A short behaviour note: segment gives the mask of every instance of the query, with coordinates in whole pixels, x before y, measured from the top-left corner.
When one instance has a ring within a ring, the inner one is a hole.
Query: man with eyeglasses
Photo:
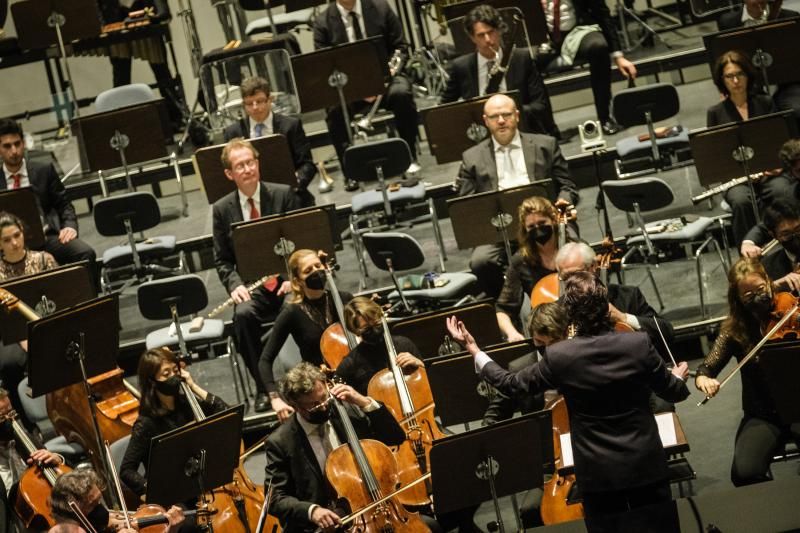
[[[301,119],[272,111],[273,99],[271,95],[269,82],[261,77],[251,77],[242,82],[240,89],[244,109],[247,117],[227,127],[224,132],[224,138],[226,142],[238,137],[251,139],[273,134],[282,134],[287,140],[295,169],[297,184],[294,189],[303,207],[312,206],[315,202],[313,195],[307,189],[317,172],[311,153],[311,146],[306,136]]]
[[[557,142],[553,137],[537,134],[521,133],[518,129],[520,114],[513,99],[503,94],[497,94],[488,99],[484,107],[483,120],[490,133],[490,137],[465,151],[462,156],[462,162],[455,185],[460,196],[511,188],[548,178],[552,179],[557,196],[554,205],[577,205],[579,198],[577,187],[569,175],[569,168]],[[506,262],[503,244],[479,245],[473,251],[470,262],[471,269],[478,278],[481,288],[488,296],[496,298],[502,287],[502,277]]]
[[[787,199],[782,199],[773,203],[764,211],[763,222],[772,237],[778,240],[781,245],[781,249],[765,256],[762,262],[767,273],[774,282],[776,289],[800,294],[800,240],[800,205]]]
[[[445,103],[487,95],[493,68],[501,66],[497,62],[502,60],[502,37],[506,25],[498,11],[490,5],[479,5],[472,9],[464,18],[463,24],[464,30],[475,46],[475,52],[460,56],[451,62],[448,82],[440,101]],[[522,129],[527,132],[532,132],[550,135],[558,139],[560,135],[559,130],[555,123],[549,96],[541,76],[527,49],[516,48],[507,64],[508,71],[495,90],[499,92],[518,90],[521,104]]]
[[[226,178],[235,183],[236,189],[213,204],[213,233],[215,266],[221,282],[236,305],[234,311],[234,335],[238,349],[243,355],[257,388],[255,407],[256,412],[266,411],[270,406],[263,381],[258,370],[258,361],[263,348],[261,327],[263,323],[274,319],[281,306],[283,295],[290,290],[288,281],[279,286],[275,281],[250,293],[237,269],[237,262],[232,239],[232,224],[255,219],[265,216],[284,213],[300,207],[298,199],[289,186],[261,181],[258,154],[250,142],[241,138],[230,140],[223,150],[221,157]]]

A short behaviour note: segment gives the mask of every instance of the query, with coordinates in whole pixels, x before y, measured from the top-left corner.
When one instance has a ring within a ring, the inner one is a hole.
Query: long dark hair
[[[169,414],[169,410],[161,404],[156,391],[155,386],[156,377],[163,363],[168,362],[178,366],[178,357],[170,350],[164,347],[147,350],[140,358],[137,371],[141,395],[140,408],[140,412],[146,416],[159,417]]]
[[[594,336],[610,331],[612,327],[609,316],[608,297],[608,289],[594,273],[583,271],[579,271],[569,274],[564,281],[564,293],[562,299],[569,323],[576,327],[576,335],[581,336]]]
[[[758,74],[749,57],[743,52],[736,50],[732,50],[720,55],[714,65],[713,72],[713,80],[720,93],[725,96],[729,96],[729,92],[724,82],[724,69],[729,64],[734,64],[740,67],[742,71],[747,77],[747,91],[748,97],[752,96],[756,91],[755,90]]]
[[[760,331],[760,324],[758,319],[749,312],[739,297],[738,288],[738,283],[751,274],[757,275],[766,281],[768,287],[772,290],[772,283],[764,267],[758,258],[741,257],[731,268],[728,274],[728,286],[727,297],[729,305],[728,317],[722,324],[721,331],[726,333],[744,348],[748,348],[757,342]]]

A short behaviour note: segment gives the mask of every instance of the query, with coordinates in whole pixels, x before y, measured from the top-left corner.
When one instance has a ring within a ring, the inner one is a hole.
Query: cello
[[[345,407],[339,399],[330,395],[336,414],[344,427],[347,442],[333,450],[328,456],[325,466],[326,477],[339,497],[347,501],[351,509],[362,509],[354,513],[352,517],[342,519],[342,523],[352,522],[351,531],[359,533],[421,533],[430,531],[418,514],[407,511],[395,494],[399,481],[396,461],[390,449],[383,443],[371,439],[359,440]]]
[[[333,275],[334,265],[325,252],[319,251],[318,255],[325,268],[325,273],[328,287],[332,296],[338,320],[326,328],[320,340],[320,350],[328,368],[334,370],[341,362],[357,345],[358,341],[353,333],[343,326],[344,322],[344,306]]]
[[[407,376],[397,363],[397,353],[389,329],[385,314],[381,314],[381,322],[389,361],[389,368],[376,373],[371,379],[368,385],[368,395],[385,405],[404,429],[407,437],[405,442],[396,448],[395,455],[397,459],[401,484],[405,486],[429,471],[430,451],[434,440],[445,436],[440,430],[434,418],[432,394],[425,369],[419,368]],[[430,503],[428,496],[431,490],[430,486],[419,486],[397,495],[403,504],[411,506],[422,506]]]
[[[535,285],[530,295],[531,307],[533,308],[542,303],[557,301],[561,293],[560,281],[557,273],[553,273],[541,278]],[[577,216],[577,211],[573,205],[554,205],[558,213],[557,219],[558,225],[558,249],[562,248],[566,242],[566,230],[568,222],[576,220]]]

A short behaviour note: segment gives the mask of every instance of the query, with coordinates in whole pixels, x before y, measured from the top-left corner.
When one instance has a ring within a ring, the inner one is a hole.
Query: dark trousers
[[[472,272],[477,278],[479,290],[491,298],[496,299],[499,295],[503,287],[505,270],[508,266],[508,260],[503,242],[489,245],[480,245],[475,247],[472,252],[469,265]],[[516,249],[516,245],[512,241],[512,253]]]
[[[258,368],[258,362],[264,346],[261,340],[263,324],[274,320],[282,303],[282,299],[260,287],[252,295],[252,299],[237,305],[234,310],[234,337],[238,350],[242,355],[250,373],[256,384],[257,393],[266,393],[266,388]]]
[[[169,114],[170,120],[174,123],[180,122],[183,116],[182,110],[184,97],[180,92],[174,82],[167,63],[149,63],[159,89],[160,94],[165,100]],[[131,84],[131,74],[132,58],[128,57],[111,57],[110,60],[112,65],[113,87]]]
[[[600,32],[590,32],[582,39],[576,57],[576,62],[588,62],[590,69],[590,80],[597,116],[601,123],[607,122],[610,116],[611,90],[611,63],[609,47],[604,35]]]
[[[582,496],[587,530],[591,533],[617,533],[622,530],[619,525],[624,519],[621,515],[629,510],[648,505],[670,502],[671,498],[671,492],[668,480],[629,489],[599,492],[583,492]]]
[[[81,261],[88,261],[88,268],[95,289],[98,293],[100,289],[99,272],[94,249],[85,242],[78,238],[72,240],[65,244],[60,242],[57,235],[47,234],[45,242],[44,251],[51,254],[59,265],[65,265]]]
[[[411,83],[406,77],[399,75],[394,77],[385,94],[380,107],[392,111],[398,134],[408,144],[412,159],[416,161],[416,143],[418,136],[418,114]],[[328,110],[326,121],[341,166],[344,160],[344,152],[349,145],[347,131],[341,107],[336,107]],[[373,104],[364,101],[359,101],[349,105],[350,119],[357,113],[367,113]]]
[[[770,480],[769,469],[773,457],[788,440],[793,439],[800,447],[800,424],[795,424],[790,427],[784,426],[759,418],[745,415],[740,424],[736,434],[733,463],[731,469],[731,480],[736,487]]]

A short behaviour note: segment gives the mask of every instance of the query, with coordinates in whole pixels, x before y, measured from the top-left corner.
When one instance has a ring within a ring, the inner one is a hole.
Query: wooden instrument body
[[[320,340],[320,350],[327,365],[330,369],[335,370],[341,362],[350,352],[351,348],[341,322],[335,322],[326,328]]]
[[[584,518],[583,506],[579,503],[570,504],[567,499],[570,491],[575,482],[574,474],[564,476],[558,475],[558,467],[563,463],[563,458],[560,439],[562,435],[570,432],[569,417],[564,397],[560,395],[544,407],[552,411],[553,440],[556,468],[553,476],[543,487],[543,494],[540,512],[542,520],[545,525],[551,525],[563,522]]]
[[[799,299],[788,292],[779,292],[774,294],[773,303],[773,308],[770,315],[770,320],[766,327],[763,329],[762,333],[769,332],[786,313],[790,312]],[[771,336],[770,340],[791,340],[800,339],[800,312],[791,317]]]
[[[52,491],[52,486],[39,466],[34,465],[27,468],[20,478],[13,505],[17,515],[29,530],[46,530],[54,526],[56,522],[52,514],[49,498]],[[49,467],[59,476],[72,470],[69,466],[62,465],[57,467]]]
[[[233,481],[213,491],[211,505],[217,512],[211,517],[211,524],[215,532],[222,533],[251,533],[255,531],[263,507],[264,497],[264,491],[263,486],[257,485],[248,477],[242,464],[234,472]],[[263,533],[278,533],[281,529],[277,518],[268,514],[266,520]],[[246,515],[248,526],[244,526],[239,513],[239,509],[242,505]]]
[[[534,308],[543,303],[551,303],[557,301],[560,295],[560,281],[556,272],[545,276],[536,283],[530,295],[531,304],[531,308]]]

